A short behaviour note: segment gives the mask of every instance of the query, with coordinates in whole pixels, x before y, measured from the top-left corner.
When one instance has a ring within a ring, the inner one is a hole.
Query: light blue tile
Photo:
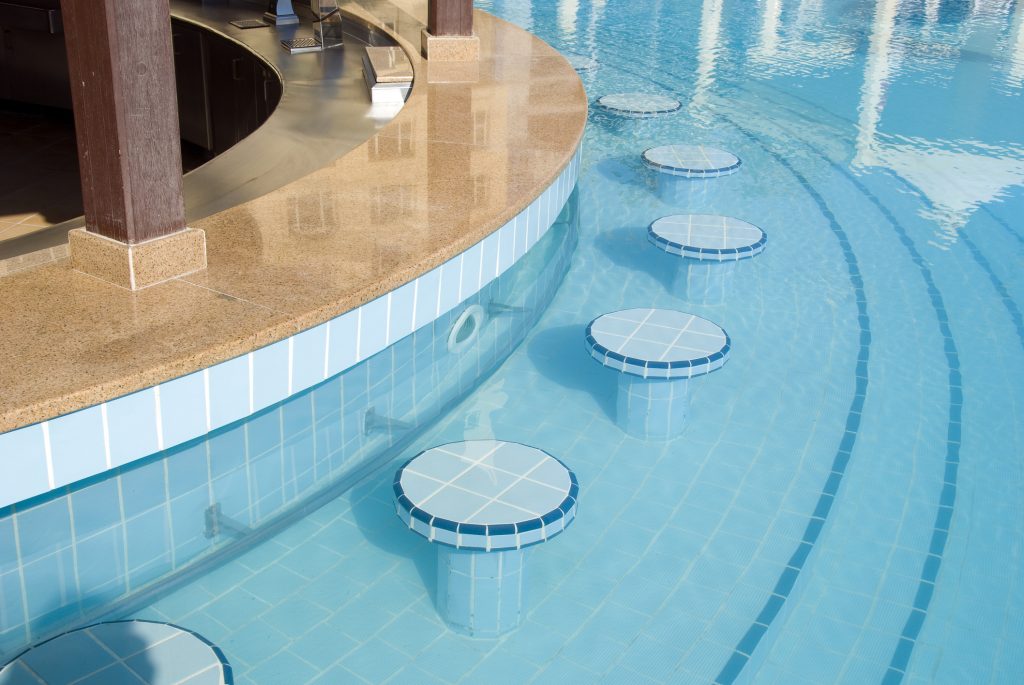
[[[358,315],[356,311],[351,311],[329,322],[330,332],[328,359],[328,375],[333,376],[354,365],[357,361],[357,321]]]
[[[104,593],[105,597],[100,599],[109,599],[125,590],[124,547],[123,529],[119,526],[104,531],[90,537],[78,540],[76,545],[77,567],[80,593],[85,597],[98,593]]]
[[[462,282],[461,300],[465,300],[478,292],[482,286],[481,279],[483,252],[482,244],[478,243],[463,253]]]
[[[206,434],[206,410],[203,372],[198,372],[169,381],[160,386],[160,400],[164,446],[170,447]]]
[[[497,231],[486,237],[481,244],[482,276],[482,281],[481,286],[488,284],[496,278],[498,273],[498,250],[500,239],[500,233]]]
[[[515,218],[514,260],[517,261],[523,257],[526,251],[528,235],[530,231],[531,223],[535,221],[537,212],[535,202],[529,206]]]
[[[127,659],[124,662],[137,673],[148,673],[152,680],[170,683],[183,683],[190,677],[219,664],[219,659],[213,651],[203,646],[197,646],[195,637],[190,634],[182,632],[164,641],[157,646]]]
[[[74,525],[76,537],[83,538],[100,531],[105,530],[121,521],[120,496],[118,489],[118,483],[116,478],[108,478],[98,482],[92,483],[86,487],[75,491],[71,494],[71,498],[74,515]]]
[[[24,566],[24,579],[27,602],[27,611],[30,621],[37,621],[37,630],[48,626],[74,610],[64,599],[76,596],[77,590],[75,585],[73,555],[70,547],[65,547],[55,552],[38,558]]]
[[[244,467],[246,452],[245,436],[246,430],[245,425],[238,425],[226,431],[219,432],[207,440],[209,448],[211,474],[215,477],[224,475]]]
[[[253,364],[253,412],[258,411],[282,400],[289,395],[288,383],[289,365],[288,341],[284,340],[252,352]]]
[[[259,665],[249,673],[255,683],[307,683],[318,675],[318,671],[313,667],[288,651],[282,651]]]
[[[414,329],[419,329],[435,320],[437,312],[437,305],[440,282],[440,268],[436,268],[417,278],[417,287]]]
[[[166,487],[164,465],[163,460],[156,460],[127,469],[121,474],[121,488],[125,518],[132,518],[166,502]]]
[[[414,321],[414,304],[415,286],[413,281],[402,286],[391,293],[390,335],[388,340],[388,344],[401,340],[413,331]]]
[[[126,525],[127,556],[128,572],[133,575],[132,580],[133,586],[136,580],[135,573],[155,562],[170,562],[170,536],[167,506],[152,510],[128,521]]]
[[[107,667],[115,661],[113,655],[99,647],[83,630],[62,636],[59,643],[46,643],[26,653],[22,658],[46,683],[69,683]]]
[[[5,475],[0,480],[0,506],[5,506],[49,490],[43,435],[41,424],[36,424],[9,432],[0,434],[0,471]]]
[[[9,514],[0,518],[0,574],[9,571],[17,567],[17,552],[14,531],[14,519],[13,515]]]
[[[99,406],[95,406],[48,421],[54,478],[54,486],[59,487],[102,472],[107,469],[103,434],[101,410]]]
[[[210,497],[206,486],[174,498],[171,502],[171,530],[176,564],[181,564],[194,557],[204,550],[209,544],[205,536],[205,513],[210,504]]]
[[[20,633],[16,636],[19,646],[24,639],[25,634],[23,629],[19,629],[24,625],[24,609],[22,599],[20,572],[16,570],[5,572],[7,568],[0,568],[0,614],[3,618],[3,629],[0,633],[0,649],[6,652],[8,646],[2,636],[8,632]]]
[[[457,256],[444,263],[441,267],[440,294],[438,313],[442,314],[451,310],[461,301],[462,277],[462,256]]]
[[[382,296],[360,307],[360,325],[359,358],[361,360],[369,358],[386,347],[388,321],[387,312],[388,303],[387,296]]]
[[[302,332],[294,336],[293,349],[293,373],[292,392],[296,393],[311,387],[325,379],[325,348],[327,340],[327,332],[329,324],[323,324]]]
[[[112,466],[118,466],[155,453],[160,449],[157,438],[157,425],[156,402],[154,389],[150,388],[107,402],[107,411],[110,441],[111,461]]]
[[[211,428],[219,428],[249,415],[249,370],[247,354],[211,367],[208,371],[209,379],[209,387]]]
[[[168,483],[168,497],[174,498],[200,487],[205,487],[209,480],[209,468],[206,442],[197,442],[183,449],[179,449],[169,454],[166,460]]]
[[[71,537],[71,516],[67,497],[59,497],[34,506],[16,514],[16,522],[23,563],[40,556],[53,553],[58,549],[70,545]]]
[[[498,274],[501,275],[515,262],[515,218],[501,228],[498,233],[499,244],[498,265],[499,263]]]

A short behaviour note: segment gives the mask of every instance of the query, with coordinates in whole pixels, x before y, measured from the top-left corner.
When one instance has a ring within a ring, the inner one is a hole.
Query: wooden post
[[[431,62],[472,62],[480,60],[480,39],[473,33],[473,0],[428,0],[428,23],[421,36],[421,49],[424,56]]]
[[[473,32],[473,0],[429,0],[428,7],[428,32],[434,36],[471,36]]]
[[[82,184],[86,228],[69,231],[70,264],[75,269],[135,291],[206,267],[205,232],[186,228],[175,79],[168,0],[61,0]]]
[[[128,4],[117,0],[61,0],[62,6],[87,230],[131,245],[185,229],[180,143],[168,0],[134,0]]]

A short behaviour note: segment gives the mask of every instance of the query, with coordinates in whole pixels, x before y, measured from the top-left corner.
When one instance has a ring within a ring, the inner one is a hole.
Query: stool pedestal
[[[688,379],[647,379],[622,373],[618,379],[617,406],[617,420],[619,427],[632,436],[642,438],[666,439],[677,436],[683,429],[689,412]]]
[[[437,554],[437,591],[438,611],[453,630],[474,637],[495,638],[519,626],[524,599],[524,550],[515,550],[488,552],[464,550],[438,545]]]
[[[724,303],[731,286],[736,267],[736,262],[702,262],[686,259],[681,262],[674,278],[673,287],[675,294],[688,302],[706,305],[720,305]]]

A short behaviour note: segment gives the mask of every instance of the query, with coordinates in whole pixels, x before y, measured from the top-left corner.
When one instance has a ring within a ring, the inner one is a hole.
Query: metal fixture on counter
[[[268,8],[264,15],[264,20],[270,24],[277,25],[291,25],[299,23],[298,17],[295,13],[292,4],[292,0],[269,0]]]
[[[339,6],[337,0],[311,0],[311,8],[315,16],[314,23],[315,34],[311,37],[298,37],[293,39],[281,41],[282,46],[293,54],[309,52],[317,52],[327,49],[343,47],[342,26],[342,20]]]

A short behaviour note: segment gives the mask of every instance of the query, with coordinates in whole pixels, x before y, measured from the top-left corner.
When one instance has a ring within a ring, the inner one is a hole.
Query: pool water
[[[392,464],[270,540],[138,613],[200,632],[223,647],[240,683],[956,683],[1020,683],[1024,652],[1024,189],[1024,2],[1008,0],[477,0],[477,5],[529,29],[578,61],[590,99],[630,91],[679,99],[681,110],[650,119],[627,119],[592,109],[579,188],[580,240],[565,282],[538,325],[501,368]],[[434,548],[398,523],[390,487],[396,465],[421,450],[444,442],[494,437],[544,448],[574,469],[582,487],[578,518],[565,534],[528,552],[528,613],[518,630],[497,640],[473,640],[447,630],[434,605]],[[616,372],[591,360],[583,343],[585,325],[600,314],[639,306],[677,309],[715,321],[733,340],[728,365],[691,383],[691,409],[681,436],[669,441],[629,438],[615,423]],[[647,226],[664,215],[725,214],[753,223],[769,236],[765,252],[739,264],[720,299],[694,298],[680,275],[681,261],[648,243]],[[730,176],[665,184],[640,161],[643,150],[665,144],[706,144],[737,154],[743,166]]]

